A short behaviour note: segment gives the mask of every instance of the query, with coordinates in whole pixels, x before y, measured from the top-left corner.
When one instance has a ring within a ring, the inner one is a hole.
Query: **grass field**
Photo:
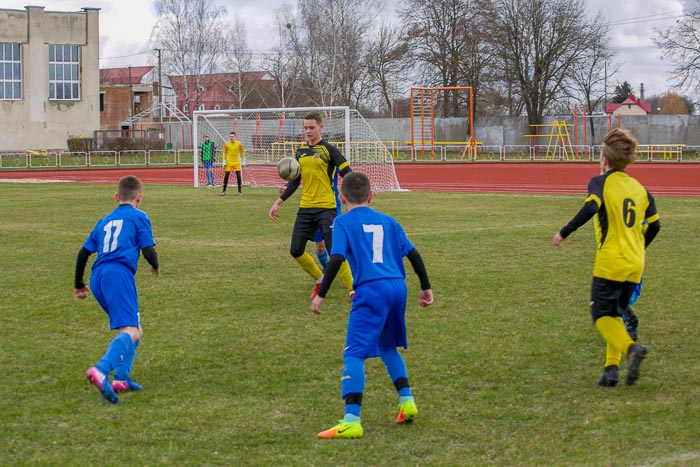
[[[120,406],[107,405],[84,379],[85,370],[100,358],[111,337],[106,317],[92,297],[83,301],[73,298],[73,272],[77,252],[96,221],[114,207],[113,185],[0,184],[0,274],[3,298],[0,302],[0,432],[2,465],[489,465],[700,465],[699,334],[700,235],[698,198],[659,198],[657,202],[662,222],[661,233],[649,250],[643,293],[635,309],[640,317],[640,339],[650,350],[637,385],[598,388],[605,347],[590,322],[588,298],[595,244],[591,224],[569,238],[561,250],[551,246],[552,235],[578,211],[584,196],[548,196],[429,193],[379,193],[372,206],[398,218],[423,256],[431,277],[436,303],[425,310],[417,307],[418,283],[410,271],[408,320],[410,348],[404,352],[420,413],[413,425],[395,426],[397,396],[378,359],[368,361],[363,416],[365,435],[361,440],[319,440],[314,436],[343,416],[339,385],[348,300],[339,281],[332,287],[322,316],[310,314],[308,297],[313,284],[287,253],[298,194],[281,208],[278,224],[268,220],[267,211],[277,195],[274,189],[248,189],[244,196],[216,197],[218,191],[169,186],[146,186],[142,206],[153,222],[162,269],[161,277],[151,277],[143,259],[137,276],[144,336],[132,375],[146,390],[124,395]]]

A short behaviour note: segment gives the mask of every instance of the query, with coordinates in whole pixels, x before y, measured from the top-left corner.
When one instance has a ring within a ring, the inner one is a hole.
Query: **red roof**
[[[212,110],[217,104],[221,109],[238,108],[237,90],[239,75],[235,73],[213,73],[209,74],[180,76],[172,75],[168,77],[177,96],[177,108],[184,108],[185,100],[184,83],[186,78],[190,96],[189,111],[195,110],[195,88],[197,79],[201,90],[199,94],[199,104],[203,104],[207,110]],[[240,76],[241,80],[247,83],[249,88],[252,85],[264,88],[271,88],[275,82],[271,74],[265,71],[256,71],[254,72],[243,72]]]
[[[614,103],[606,104],[605,109],[605,113],[612,113],[620,107],[626,105],[633,105],[638,106],[644,110],[648,114],[650,114],[652,110],[651,103],[642,101],[641,99],[637,98],[631,93],[626,100],[621,103]]]
[[[154,66],[138,66],[134,67],[110,68],[100,69],[100,84],[105,85],[119,85],[140,84],[142,80],[143,76],[155,68]]]

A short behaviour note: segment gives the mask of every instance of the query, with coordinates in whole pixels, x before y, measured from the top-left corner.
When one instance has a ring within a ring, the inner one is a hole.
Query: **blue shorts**
[[[398,347],[407,348],[407,337],[405,321],[405,314],[407,299],[407,287],[404,279],[386,279],[372,281],[361,284],[356,290],[351,311],[349,315],[344,356],[352,356],[360,358],[367,358],[379,356],[380,350]]]
[[[202,164],[205,169],[212,169],[213,167],[213,163],[210,161],[206,161],[208,162],[203,162],[203,164]]]
[[[139,308],[134,276],[130,269],[120,264],[105,264],[92,271],[90,281],[90,288],[96,300],[109,317],[111,330],[127,326],[139,327]]]
[[[324,240],[323,233],[320,227],[319,229],[317,229],[315,234],[314,237],[314,242],[318,243],[319,242],[323,240]]]

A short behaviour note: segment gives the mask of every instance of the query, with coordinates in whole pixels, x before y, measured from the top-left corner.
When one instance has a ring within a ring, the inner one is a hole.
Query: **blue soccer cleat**
[[[127,392],[132,391],[140,391],[144,388],[129,378],[128,378],[124,380],[114,380],[111,386],[115,393]]]
[[[120,401],[110,384],[108,377],[105,375],[95,367],[92,367],[87,370],[86,375],[87,379],[99,390],[102,395],[102,397],[112,404],[119,404]]]

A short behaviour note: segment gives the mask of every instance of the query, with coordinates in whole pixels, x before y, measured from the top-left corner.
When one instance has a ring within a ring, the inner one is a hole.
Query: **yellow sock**
[[[351,270],[347,261],[344,261],[341,265],[338,274],[349,292],[353,290],[353,278]]]
[[[613,365],[619,365],[622,354],[626,352],[629,347],[633,342],[629,335],[623,322],[621,317],[612,318],[614,317],[605,316],[596,320],[595,325],[596,328],[606,342],[606,366]]]
[[[295,258],[298,263],[302,269],[306,272],[313,278],[317,280],[322,276],[322,272],[310,254],[304,252],[301,257]]]

